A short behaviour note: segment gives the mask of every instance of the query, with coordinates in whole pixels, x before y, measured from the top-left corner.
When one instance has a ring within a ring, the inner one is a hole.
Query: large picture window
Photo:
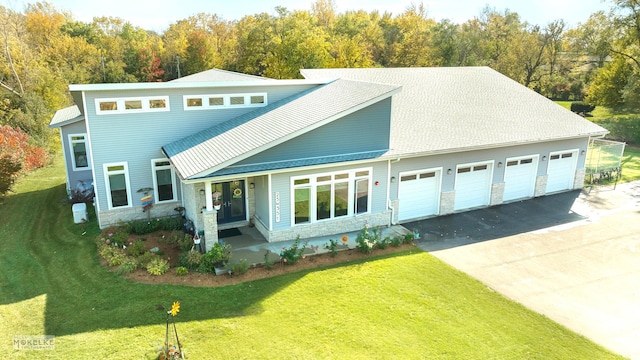
[[[152,171],[154,187],[154,194],[157,203],[168,201],[174,201],[175,199],[176,187],[174,171],[168,159],[152,159]]]
[[[131,206],[131,194],[128,170],[128,166],[126,162],[122,163],[118,163],[104,164],[105,181],[107,193],[107,197],[109,208],[127,207]]]
[[[352,215],[367,213],[369,209],[371,168],[362,170],[337,172],[292,178],[293,220],[293,224],[303,224]]]
[[[75,171],[86,170],[90,169],[89,154],[88,155],[86,134],[70,134],[69,137],[70,154],[71,154],[72,169]]]

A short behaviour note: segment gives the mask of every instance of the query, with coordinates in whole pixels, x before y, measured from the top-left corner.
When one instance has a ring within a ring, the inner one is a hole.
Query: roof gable
[[[49,124],[49,128],[57,128],[80,121],[84,121],[84,117],[79,110],[78,106],[74,105],[56,111]]]
[[[163,146],[163,150],[170,159],[182,179],[197,178],[216,171],[326,124],[391,96],[400,90],[399,86],[368,83],[346,80],[336,80],[325,85],[319,86],[208,129],[204,131]]]
[[[246,81],[267,80],[271,80],[268,78],[245,74],[229,71],[218,69],[212,69],[175,79],[170,82],[227,82]]]

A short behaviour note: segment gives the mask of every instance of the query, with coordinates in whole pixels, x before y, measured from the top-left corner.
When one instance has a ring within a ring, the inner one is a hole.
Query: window
[[[71,156],[72,167],[73,171],[86,170],[90,169],[89,157],[87,149],[87,145],[86,134],[70,134],[69,137],[70,154]]]
[[[159,203],[167,201],[175,201],[176,186],[174,170],[170,163],[167,159],[152,159],[152,173],[153,177],[155,201]]]
[[[307,177],[292,179],[293,219],[294,224],[301,224],[366,213],[369,211],[370,178],[371,170],[360,170],[349,172],[341,172],[320,174]]]
[[[131,206],[131,196],[128,170],[128,166],[126,162],[122,163],[104,164],[105,181],[107,193],[107,197],[109,208],[127,207]]]
[[[168,96],[159,96],[155,97],[137,97],[110,99],[95,99],[96,107],[96,112],[98,115],[127,113],[148,112],[169,111],[169,100]]]
[[[184,105],[184,110],[205,110],[225,108],[246,107],[259,107],[267,105],[267,93],[252,93],[250,94],[220,94],[198,95],[188,95],[183,97]]]

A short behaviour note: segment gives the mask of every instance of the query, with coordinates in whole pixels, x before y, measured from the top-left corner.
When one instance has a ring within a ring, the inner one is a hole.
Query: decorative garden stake
[[[162,360],[167,359],[184,359],[184,356],[182,352],[181,345],[177,332],[175,321],[172,319],[180,312],[180,303],[177,301],[173,303],[171,309],[167,313],[166,329],[165,342],[164,347],[162,352],[158,358]],[[173,332],[175,336],[177,347],[169,343],[170,321],[173,323]]]
[[[152,207],[153,203],[153,196],[148,193],[154,189],[146,186],[145,188],[137,189],[137,193],[143,193],[143,197],[141,198],[141,202],[143,206],[143,212],[147,212],[148,221],[150,221],[150,208]]]

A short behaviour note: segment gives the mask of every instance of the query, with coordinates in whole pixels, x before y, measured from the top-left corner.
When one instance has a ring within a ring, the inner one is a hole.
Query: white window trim
[[[115,163],[107,163],[103,164],[104,178],[108,208],[109,210],[114,209],[127,208],[132,207],[132,198],[128,167],[128,162],[119,162]],[[112,203],[110,182],[109,177],[110,174],[116,175],[121,174],[125,174],[125,181],[127,193],[127,205],[114,207]],[[108,168],[114,166],[124,166],[124,170],[109,172]]]
[[[290,208],[291,226],[301,226],[329,221],[336,220],[365,215],[371,213],[373,168],[360,168],[350,170],[336,171],[297,176],[290,178]],[[334,184],[347,182],[348,186],[348,211],[346,215],[338,217],[333,216],[326,219],[317,220],[317,185],[323,185],[332,184],[332,214],[334,209]],[[295,224],[295,190],[301,188],[310,188],[310,210],[308,222]],[[356,182],[361,180],[368,180],[367,212],[355,213],[355,200]],[[344,174],[348,173],[348,178],[335,180],[333,176],[337,174]],[[295,185],[295,180],[308,179],[310,183]],[[332,176],[331,180],[318,182],[317,177]],[[368,175],[364,176],[356,176],[357,172],[368,171]]]
[[[151,163],[153,183],[154,197],[154,202],[157,204],[172,202],[176,201],[176,182],[175,171],[172,165],[165,165],[157,166],[156,163],[170,161],[166,158],[157,158],[155,159],[151,159]],[[168,169],[171,171],[171,177],[173,193],[172,199],[160,201],[159,198],[158,186],[157,177],[157,170],[165,170]]]
[[[170,111],[170,107],[169,96],[149,96],[145,97],[138,97],[116,98],[95,98],[95,110],[97,115],[126,114],[156,112],[163,112]],[[116,110],[100,110],[100,102],[116,102],[118,109]],[[126,101],[142,101],[142,109],[126,109],[125,104]],[[164,100],[167,106],[163,108],[150,108],[150,100]]]
[[[268,105],[267,93],[243,93],[239,94],[214,94],[192,95],[183,95],[183,107],[185,111],[195,111],[202,110],[223,109],[240,108],[263,107]],[[209,97],[222,97],[224,104],[222,105],[215,105],[213,106],[209,105]],[[239,105],[231,105],[230,99],[233,97],[244,97],[246,103]],[[265,99],[263,103],[255,104],[251,104],[250,100],[252,96],[261,96]],[[187,106],[190,99],[201,99],[202,103],[202,106]]]
[[[86,133],[78,133],[74,134],[68,134],[68,138],[69,154],[71,158],[72,170],[75,171],[82,171],[91,170],[92,166],[87,135]],[[73,143],[85,143],[85,149],[87,160],[87,167],[77,167],[76,164],[75,155],[73,147]],[[73,137],[78,137],[83,136],[83,140],[73,140]]]

